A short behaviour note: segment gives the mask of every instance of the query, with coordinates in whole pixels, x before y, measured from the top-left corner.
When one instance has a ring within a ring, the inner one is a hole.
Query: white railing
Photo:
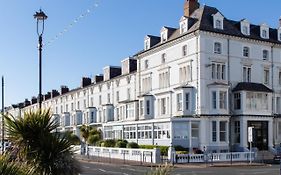
[[[213,162],[232,162],[230,161],[236,162],[246,161],[250,161],[250,157],[252,161],[255,160],[256,155],[255,153],[251,153],[251,157],[249,152],[234,152],[232,153],[221,153],[203,154],[178,154],[175,156],[174,157],[174,162],[179,163],[194,163]]]
[[[74,145],[73,147],[72,145],[72,149],[74,153],[75,154],[79,154],[80,156],[81,152],[81,145]]]
[[[91,156],[115,159],[127,160],[136,161],[147,163],[160,163],[161,161],[161,154],[159,149],[138,149],[120,148],[116,148],[100,147],[88,146],[88,154],[86,153],[84,154]],[[81,150],[81,146],[73,146],[74,153],[76,154],[80,154],[84,152],[86,152]]]

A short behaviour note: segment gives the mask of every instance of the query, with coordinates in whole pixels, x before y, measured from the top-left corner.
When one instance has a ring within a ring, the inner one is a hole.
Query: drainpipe
[[[274,101],[275,97],[274,84],[274,65],[273,61],[274,63],[273,56],[274,43],[271,47],[271,83],[272,81],[271,85],[273,93],[272,94],[272,103],[271,107],[273,119],[274,119],[274,105],[275,107],[275,111],[277,108],[277,106],[275,106]],[[274,145],[274,138],[275,140],[274,133],[272,133],[272,139],[273,137],[272,143],[273,141],[272,145],[273,143]],[[273,128],[269,128],[267,129],[272,129],[272,132],[275,132],[273,130]]]
[[[230,115],[233,113],[230,111],[232,111],[231,106],[232,108],[232,98],[231,93],[232,85],[230,81],[230,40],[228,37],[227,42],[227,73],[228,89],[228,110]],[[231,116],[230,116],[229,123],[228,131],[229,135],[229,148],[231,149],[229,149],[232,153],[232,136],[231,138],[232,133],[231,120]]]
[[[199,112],[199,91],[200,93],[199,88],[199,72],[200,74],[199,69],[199,52],[198,54],[199,48],[199,37],[198,33],[194,32],[194,33],[196,37],[196,77],[197,75],[196,80],[197,78],[196,86],[197,90],[196,101],[196,112],[197,116]]]
[[[271,48],[271,78],[272,84],[271,82],[272,86],[272,92],[273,90],[272,97],[272,116],[274,113],[274,101],[275,97],[274,86],[274,70],[273,57],[273,53],[274,45],[272,45]]]

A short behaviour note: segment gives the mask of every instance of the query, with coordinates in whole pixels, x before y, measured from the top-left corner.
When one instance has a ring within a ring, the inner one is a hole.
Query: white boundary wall
[[[86,155],[100,157],[117,159],[126,160],[137,161],[147,163],[160,163],[161,161],[161,154],[159,149],[158,148],[152,149],[138,149],[120,148],[116,148],[100,147],[88,146],[88,154]],[[73,147],[75,155],[76,154],[81,154],[82,150],[81,151],[81,146],[75,146]]]
[[[189,154],[177,154],[174,158],[174,162],[181,163],[194,163],[213,162],[231,162],[229,161],[237,162],[250,161],[250,157],[251,159],[253,162],[254,158],[255,160],[256,154],[252,152],[251,155],[251,157],[249,152],[234,152],[232,153],[222,153],[204,154],[193,154],[195,155]]]

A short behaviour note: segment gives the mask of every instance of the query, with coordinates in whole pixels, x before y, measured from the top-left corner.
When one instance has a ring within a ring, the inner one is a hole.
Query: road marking
[[[83,166],[83,168],[89,169],[91,168],[87,166]]]

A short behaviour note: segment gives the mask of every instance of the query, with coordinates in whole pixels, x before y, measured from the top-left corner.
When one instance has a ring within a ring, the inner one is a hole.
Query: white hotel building
[[[160,32],[160,37],[147,35],[144,40],[144,50],[121,62],[121,67],[108,66],[103,69],[103,75],[98,75],[93,78],[83,78],[80,88],[70,90],[63,85],[60,92],[54,90],[44,95],[42,107],[51,109],[54,117],[60,124],[59,131],[72,131],[79,136],[79,129],[83,124],[100,127],[105,139],[124,139],[142,144],[161,145],[179,145],[190,148],[206,149],[211,152],[225,152],[231,149],[238,151],[247,150],[249,146],[247,139],[248,126],[254,126],[253,137],[253,146],[261,150],[271,150],[281,142],[281,19],[279,29],[270,28],[267,24],[255,25],[244,19],[240,21],[229,20],[214,7],[206,6],[200,6],[197,0],[185,0],[184,9],[184,15],[179,20],[179,28],[163,27]],[[38,107],[37,98],[9,107],[9,111],[15,115],[22,115],[25,111],[36,110]]]

